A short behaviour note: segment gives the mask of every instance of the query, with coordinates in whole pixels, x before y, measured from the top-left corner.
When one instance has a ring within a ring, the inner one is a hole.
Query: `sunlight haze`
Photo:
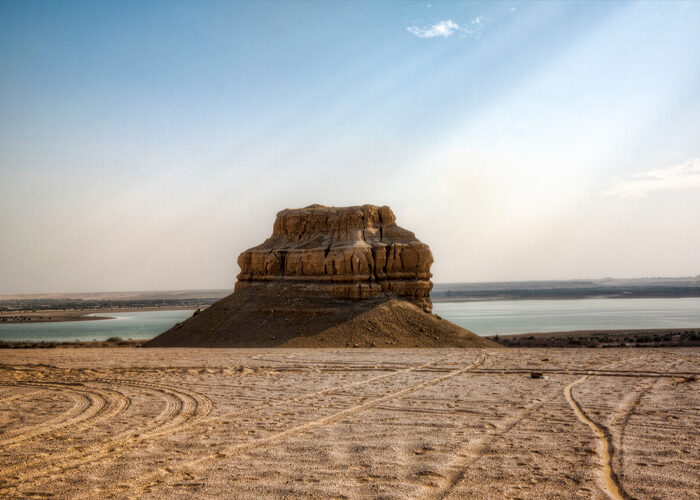
[[[0,3],[0,294],[55,292],[232,288],[238,271],[237,254],[269,237],[277,211],[310,205],[390,205],[399,223],[432,248],[434,282],[534,280],[615,277],[692,276],[700,274],[700,8],[699,2],[269,2],[28,2]]]

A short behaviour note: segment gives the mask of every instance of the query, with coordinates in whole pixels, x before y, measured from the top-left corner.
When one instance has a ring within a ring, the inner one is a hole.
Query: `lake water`
[[[434,303],[434,313],[482,336],[504,334],[603,329],[700,328],[700,298],[641,298],[609,299],[603,298],[556,300],[525,300]]]
[[[9,341],[80,341],[103,340],[112,337],[120,337],[124,339],[148,339],[152,338],[192,315],[194,310],[167,311],[98,313],[94,316],[112,317],[117,319],[105,320],[37,323],[24,323],[0,325],[0,340]]]
[[[443,302],[434,303],[434,312],[440,316],[480,335],[484,335],[601,329],[700,328],[700,298],[634,299],[517,300],[513,301]],[[118,317],[113,320],[70,322],[12,324],[0,325],[0,340],[11,341],[49,341],[102,340],[115,336],[127,339],[150,339],[192,315],[192,310],[174,311],[162,311],[97,314],[101,316]]]

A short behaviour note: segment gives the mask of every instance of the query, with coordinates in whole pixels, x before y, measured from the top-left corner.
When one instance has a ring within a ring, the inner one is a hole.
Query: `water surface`
[[[116,318],[106,320],[8,324],[0,325],[0,340],[7,341],[81,341],[104,340],[111,337],[120,337],[124,339],[148,339],[152,338],[192,315],[194,310],[176,310],[172,311],[161,311],[98,313],[93,315],[98,316]]]
[[[611,299],[605,298],[550,300],[524,300],[461,302],[435,302],[433,309],[436,314],[480,335],[508,334],[602,329],[700,328],[700,297],[691,298],[637,298]]]
[[[700,298],[663,298],[603,299],[526,300],[459,302],[434,302],[434,312],[444,318],[481,335],[604,329],[700,328]],[[192,310],[116,313],[101,313],[96,315],[117,318],[113,320],[41,323],[10,324],[0,325],[0,340],[11,341],[76,341],[105,340],[110,337],[116,336],[126,339],[150,339],[192,315]]]

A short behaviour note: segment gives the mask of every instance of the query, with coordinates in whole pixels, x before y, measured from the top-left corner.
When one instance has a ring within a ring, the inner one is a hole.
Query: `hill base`
[[[146,343],[145,347],[380,347],[499,347],[497,344],[423,310],[412,303],[389,296],[363,300],[336,299],[305,293],[303,288],[291,285],[265,284],[241,289]]]

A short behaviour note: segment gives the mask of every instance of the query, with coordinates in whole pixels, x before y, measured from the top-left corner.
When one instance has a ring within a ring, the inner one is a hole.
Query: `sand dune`
[[[0,355],[0,496],[37,496],[123,498],[221,497],[252,498],[304,497],[327,498],[605,498],[614,497],[697,498],[700,482],[700,353],[695,349],[527,349],[404,349],[388,350],[336,349],[64,349],[47,351],[11,350]],[[531,372],[543,373],[543,378],[531,378]]]

